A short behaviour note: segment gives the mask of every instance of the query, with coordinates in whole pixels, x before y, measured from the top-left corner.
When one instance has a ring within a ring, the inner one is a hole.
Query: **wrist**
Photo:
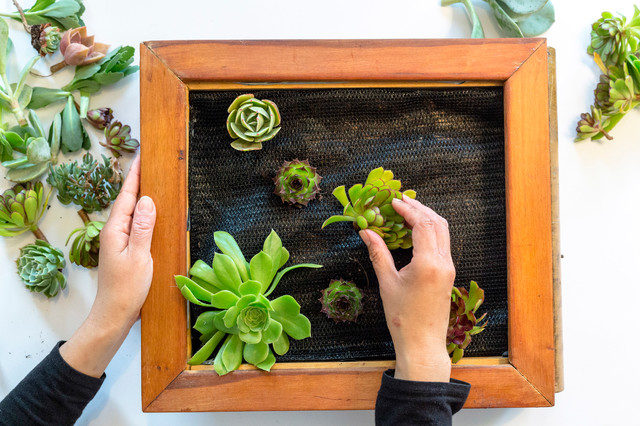
[[[396,345],[396,370],[395,377],[401,379],[417,381],[444,382],[448,382],[450,378],[451,368],[451,362],[447,351],[445,342],[440,339],[433,341],[423,342],[419,344],[407,345]]]

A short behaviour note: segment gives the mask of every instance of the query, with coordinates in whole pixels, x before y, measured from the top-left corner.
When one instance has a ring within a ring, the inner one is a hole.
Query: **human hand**
[[[384,241],[375,232],[368,230],[360,231],[360,235],[367,246],[378,280],[387,323],[396,350],[396,366],[395,377],[408,380],[449,382],[451,365],[446,348],[446,339],[451,303],[451,293],[455,277],[455,270],[451,257],[448,223],[429,208],[417,201],[404,196],[402,200],[393,199],[393,206],[397,213],[404,217],[407,225],[412,229],[413,247],[413,257],[411,263],[398,271],[395,267],[394,260]]]
[[[67,342],[60,347],[60,353],[67,363],[80,372],[95,377],[100,377],[122,343],[139,314],[150,287],[153,269],[150,247],[156,218],[156,210],[153,202],[148,196],[137,200],[140,177],[140,160],[138,156],[133,162],[120,193],[114,203],[108,220],[100,234],[100,251],[97,295],[88,317],[82,325]]]

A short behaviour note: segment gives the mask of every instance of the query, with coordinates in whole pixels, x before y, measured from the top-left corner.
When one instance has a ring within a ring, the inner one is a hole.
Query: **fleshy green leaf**
[[[220,231],[214,233],[214,240],[219,249],[233,260],[243,281],[245,281],[249,279],[247,264],[246,260],[242,252],[234,238],[229,233]]]
[[[274,310],[271,314],[272,318],[281,323],[285,332],[295,339],[298,340],[306,338],[311,335],[311,325],[307,317],[306,317],[300,313],[300,306],[293,297],[286,295],[271,301],[271,305]]]
[[[222,356],[222,360],[224,365],[228,371],[232,371],[238,369],[242,362],[244,342],[241,341],[238,335],[232,335],[228,343],[224,349]]]
[[[333,190],[332,194],[336,197],[343,207],[344,207],[349,204],[349,201],[347,197],[346,191],[344,186],[339,186]]]
[[[269,348],[267,344],[263,342],[261,342],[254,344],[245,344],[243,354],[245,360],[250,364],[257,365],[262,362],[266,359],[269,353]]]
[[[201,260],[197,260],[194,264],[189,271],[189,273],[193,278],[197,278],[207,283],[211,288],[207,289],[213,293],[212,289],[216,288],[216,291],[223,289],[217,278],[213,269],[205,262]]]
[[[202,306],[209,307],[213,306],[209,303],[204,303],[200,300],[211,301],[212,294],[202,288],[196,283],[190,279],[184,276],[178,275],[174,277],[177,285],[184,297],[190,302]]]
[[[219,309],[229,309],[237,303],[239,299],[237,295],[230,291],[226,290],[223,290],[216,293],[211,296],[211,305]]]
[[[315,268],[315,269],[324,267],[322,265],[316,264],[304,263],[306,264],[302,264],[294,265],[284,269],[278,273],[272,283],[267,292],[263,293],[267,296],[273,292],[280,281],[285,274],[290,271],[299,268]]]
[[[529,15],[534,13],[542,9],[545,5],[550,2],[547,0],[501,0],[501,3],[505,6],[505,10],[512,13],[520,15]]]
[[[214,322],[214,318],[218,311],[208,311],[199,315],[193,328],[202,334],[206,335],[207,334],[212,334],[217,331]]]
[[[323,228],[333,223],[346,221],[353,222],[356,220],[354,217],[349,216],[335,215],[336,216],[332,216],[325,221],[322,225],[322,229]]]
[[[285,354],[289,351],[290,343],[288,338],[286,334],[285,333],[281,333],[281,334],[273,343],[273,348],[276,353],[281,356]]]
[[[9,40],[9,30],[8,25],[4,19],[0,19],[0,74],[5,74],[6,70],[7,51]]]
[[[231,257],[225,254],[215,253],[212,264],[215,274],[223,288],[237,294],[239,287],[242,283],[237,267]]]
[[[27,157],[30,163],[35,164],[45,162],[50,160],[52,155],[50,147],[48,141],[41,137],[39,137],[31,140],[27,148]]]
[[[245,282],[240,286],[239,291],[242,296],[249,295],[256,295],[256,296],[261,293],[261,286],[262,286],[260,282],[253,280],[249,280]]]
[[[283,254],[282,248],[283,250],[281,239],[273,229],[265,241],[263,245],[263,251],[271,257],[272,261],[272,265],[271,276],[273,277],[281,266],[281,257]]]
[[[267,329],[262,332],[262,340],[266,343],[272,343],[276,341],[281,335],[283,330],[282,324],[275,320],[271,318]]]
[[[269,353],[266,359],[262,362],[255,366],[263,370],[268,371],[272,368],[276,361],[275,357],[271,351],[269,349]]]
[[[76,152],[82,148],[84,141],[82,123],[80,122],[80,118],[74,104],[73,97],[69,96],[67,100],[67,103],[62,113],[62,123],[61,140],[62,150],[64,153],[71,152]]]
[[[198,350],[188,362],[189,365],[199,365],[208,359],[213,352],[216,347],[226,334],[225,332],[218,331]]]
[[[547,31],[555,21],[555,11],[552,3],[549,1],[543,8],[523,19],[516,20],[520,29],[525,37],[535,37]]]
[[[54,89],[41,87],[33,87],[31,97],[29,104],[27,106],[28,109],[37,109],[45,107],[53,103],[57,102],[66,101],[71,94],[70,92],[58,89]]]
[[[252,279],[261,283],[261,293],[264,293],[268,288],[274,276],[272,273],[273,271],[273,261],[271,257],[263,251],[261,251],[252,258],[250,262],[250,274]]]
[[[508,15],[496,0],[487,0],[491,7],[494,15],[501,29],[505,32],[508,37],[523,37],[522,32],[515,21]]]

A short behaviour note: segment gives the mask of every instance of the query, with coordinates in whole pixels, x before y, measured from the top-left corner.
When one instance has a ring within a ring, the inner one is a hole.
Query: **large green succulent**
[[[477,310],[484,301],[484,291],[479,287],[475,281],[471,281],[469,290],[462,287],[453,287],[451,299],[452,298],[449,322],[447,334],[447,350],[452,356],[452,362],[456,363],[464,356],[464,351],[470,343],[472,336],[484,331],[488,321],[482,321],[486,318],[486,313],[477,319],[475,315]]]
[[[262,250],[247,262],[234,238],[228,232],[214,232],[214,240],[222,253],[216,253],[211,266],[201,260],[196,261],[190,270],[190,278],[176,275],[175,280],[184,297],[192,303],[217,310],[205,312],[199,316],[194,327],[203,335],[199,338],[204,344],[189,361],[192,366],[205,362],[224,339],[212,363],[220,376],[237,369],[244,360],[268,372],[276,361],[274,353],[284,355],[289,349],[289,337],[298,340],[310,337],[310,322],[300,311],[300,306],[293,297],[286,295],[272,300],[266,299],[274,290],[286,272],[300,267],[321,268],[319,264],[300,264],[288,267],[278,272],[286,263],[290,253],[284,248],[278,235],[273,230],[265,241]]]
[[[228,108],[229,115],[227,121],[227,129],[229,134],[235,141],[230,145],[235,149],[241,151],[259,150],[262,149],[262,143],[274,138],[281,128],[279,127],[281,120],[280,113],[275,103],[269,100],[259,100],[255,98],[253,94],[245,94],[237,97]]]
[[[102,156],[102,164],[95,160],[91,154],[87,153],[83,158],[82,162],[75,161],[71,163],[61,164],[56,167],[50,167],[50,174],[47,179],[48,183],[58,190],[58,200],[65,205],[73,203],[79,206],[88,213],[106,209],[119,193],[123,182],[123,174],[119,167],[117,160]]]
[[[362,310],[362,294],[359,288],[352,282],[341,279],[331,281],[329,287],[323,290],[320,300],[322,307],[321,311],[336,322],[356,322],[358,316]]]
[[[348,197],[344,186],[340,186],[333,190],[333,194],[344,207],[343,215],[332,216],[323,223],[322,228],[335,222],[346,221],[352,222],[356,230],[370,229],[382,237],[390,250],[401,248],[408,248],[412,247],[411,231],[405,225],[404,218],[396,213],[391,201],[395,198],[401,199],[403,194],[411,198],[416,198],[416,192],[412,190],[401,191],[401,181],[393,179],[393,172],[380,167],[371,171],[364,185],[358,184],[351,187],[348,192]]]
[[[603,12],[601,18],[592,24],[591,41],[588,47],[587,52],[592,55],[596,53],[601,57],[604,63],[622,65],[626,59],[628,51],[636,52],[640,41],[640,9],[634,5],[634,14],[628,23],[626,17],[622,16],[615,16],[609,12]]]
[[[48,203],[49,193],[45,198],[44,191],[44,185],[40,182],[34,183],[28,183],[24,185],[17,185],[12,188],[5,191],[0,198],[0,236],[8,237],[18,235],[30,230],[35,232],[38,228],[38,224],[46,209]]]
[[[301,161],[295,159],[292,161],[286,161],[278,171],[274,179],[275,187],[274,194],[278,195],[285,204],[296,205],[299,207],[306,206],[311,200],[315,199],[320,191],[319,184],[322,178],[316,171],[316,168],[311,166],[307,160]]]
[[[65,261],[63,253],[58,249],[51,246],[48,242],[41,240],[36,240],[35,244],[29,244],[21,248],[20,255],[16,262],[18,274],[27,288],[33,292],[40,292],[44,294],[49,298],[56,296],[60,290],[66,288],[66,277],[62,274],[62,270],[65,266]]]
[[[82,227],[77,228],[71,232],[65,244],[68,245],[72,237],[74,237],[69,253],[69,260],[73,263],[86,268],[90,268],[98,266],[99,261],[100,233],[106,222],[98,221],[90,221]]]

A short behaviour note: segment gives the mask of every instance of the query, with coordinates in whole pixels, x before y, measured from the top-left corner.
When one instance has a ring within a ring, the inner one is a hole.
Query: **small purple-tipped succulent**
[[[471,281],[469,292],[463,287],[454,287],[452,291],[452,299],[449,324],[447,334],[447,350],[452,356],[452,362],[456,363],[464,356],[464,351],[471,341],[471,336],[475,335],[483,331],[487,324],[485,319],[486,313],[477,319],[475,313],[484,300],[484,291],[479,287],[475,281]]]
[[[341,279],[337,280],[332,280],[327,288],[322,291],[322,297],[319,299],[323,305],[321,311],[336,322],[356,322],[358,316],[362,310],[362,294],[359,288],[352,282]]]
[[[102,130],[109,126],[113,119],[113,109],[106,107],[102,107],[104,108],[99,108],[88,111],[86,119],[91,125],[97,129]]]
[[[295,159],[292,161],[285,161],[274,178],[275,188],[274,194],[278,195],[284,203],[295,205],[299,207],[306,206],[309,202],[317,197],[320,191],[319,184],[322,178],[316,171],[316,168],[311,166],[307,160],[301,161]]]

